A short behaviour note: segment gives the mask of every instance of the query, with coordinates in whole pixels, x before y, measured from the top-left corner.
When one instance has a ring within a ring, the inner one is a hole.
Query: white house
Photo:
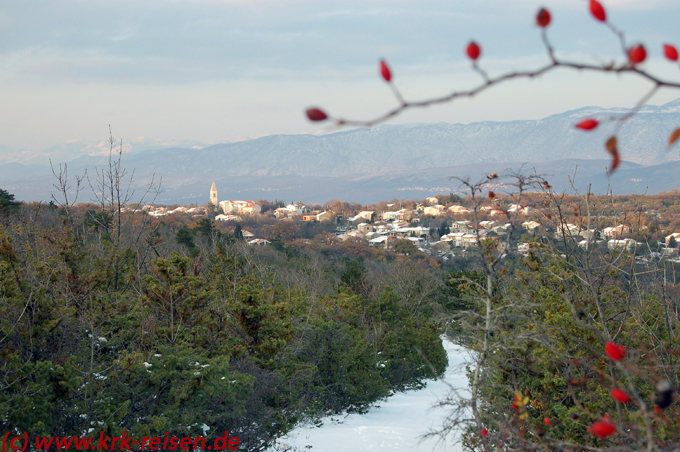
[[[414,211],[406,209],[402,209],[397,211],[382,212],[382,220],[410,220],[414,215]]]
[[[311,210],[310,208],[301,203],[291,203],[286,206],[285,209],[292,213],[302,214],[308,212],[312,211]]]
[[[316,215],[316,221],[320,222],[333,220],[335,217],[335,213],[330,211],[323,211]]]
[[[361,223],[357,225],[357,230],[362,233],[365,234],[375,231],[375,227],[372,225],[365,223]]]
[[[607,243],[609,250],[618,249],[624,249],[630,251],[634,249],[637,244],[637,241],[627,238],[619,240],[609,240]]]
[[[542,225],[539,223],[535,221],[526,221],[522,223],[522,227],[528,231],[534,233],[538,232],[542,230]]]
[[[450,228],[453,232],[453,230],[463,231],[467,231],[469,224],[470,226],[470,221],[464,220],[466,221],[456,221],[452,223]]]
[[[463,206],[457,205],[453,205],[448,208],[449,211],[455,214],[459,214],[468,213],[471,211],[469,209]]]
[[[508,234],[511,230],[512,228],[512,224],[510,223],[505,223],[507,224],[493,226],[490,230],[490,232],[493,232],[499,236]]]
[[[288,209],[284,207],[280,207],[275,210],[274,213],[275,218],[278,219],[286,218],[291,213]]]
[[[570,223],[565,224],[557,226],[555,234],[556,238],[562,238],[563,235],[576,237],[579,236],[580,231],[580,227]]]
[[[492,229],[494,227],[499,225],[500,223],[496,221],[492,220],[483,220],[485,221],[480,221],[479,224],[481,226],[488,230]]]
[[[423,209],[423,214],[428,215],[436,216],[440,215],[444,212],[445,208],[445,206],[441,205],[436,205],[432,206],[428,206]]]
[[[414,245],[419,246],[421,246],[425,244],[426,243],[424,238],[422,237],[406,237],[407,240],[411,241]]]
[[[225,214],[235,214],[248,215],[259,214],[261,211],[261,206],[250,200],[226,200],[219,202],[219,205]]]
[[[677,242],[675,243],[680,243],[680,233],[673,233],[665,237],[665,241],[667,245],[669,245],[671,241],[671,239],[673,239]]]
[[[454,233],[453,237],[451,237],[454,246],[459,247],[467,248],[471,247],[476,246],[477,242],[477,237],[475,234],[459,233]]]
[[[607,227],[602,230],[602,235],[605,237],[620,239],[621,238],[626,238],[630,237],[631,233],[630,227],[621,224],[614,227]]]
[[[230,215],[220,214],[215,217],[216,222],[217,221],[242,221],[241,217],[237,215]]]
[[[508,212],[511,213],[517,213],[528,214],[530,213],[530,209],[527,205],[527,207],[523,207],[518,204],[513,204],[509,207]]]
[[[360,211],[356,216],[370,221],[374,219],[375,213],[374,211]]]
[[[387,242],[388,238],[388,236],[378,236],[380,237],[376,237],[369,240],[369,245],[383,245]]]
[[[664,248],[662,251],[662,256],[666,257],[671,256],[678,256],[680,250],[677,248]]]
[[[264,239],[253,239],[249,241],[248,240],[248,245],[267,245],[271,243],[268,240]]]

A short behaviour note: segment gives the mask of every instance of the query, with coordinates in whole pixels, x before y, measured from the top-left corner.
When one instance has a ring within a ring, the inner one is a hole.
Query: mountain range
[[[163,191],[157,202],[170,203],[206,202],[212,180],[217,183],[220,199],[275,199],[317,202],[338,199],[365,203],[394,198],[422,198],[437,193],[458,191],[459,185],[450,176],[478,178],[489,172],[523,168],[546,175],[556,190],[567,190],[576,168],[576,186],[582,190],[589,183],[595,193],[604,193],[611,186],[615,194],[652,193],[680,188],[675,171],[680,168],[680,145],[668,151],[667,138],[680,124],[680,98],[661,106],[644,106],[622,126],[618,134],[620,153],[624,161],[620,169],[608,178],[605,170],[609,163],[604,143],[618,125],[616,120],[630,110],[587,107],[535,120],[457,124],[438,123],[430,124],[383,125],[370,129],[356,129],[320,135],[272,135],[249,140],[202,147],[200,143],[188,142],[172,147],[155,146],[123,155],[124,166],[135,170],[135,185],[143,186],[154,174],[163,178]],[[4,164],[0,164],[2,187],[24,200],[49,200],[53,178],[46,155],[23,159],[4,148]],[[107,164],[100,145],[94,151],[80,152],[80,156],[66,162],[72,175]],[[573,126],[585,116],[601,120],[602,125],[592,132],[577,131]],[[51,154],[51,158],[70,155],[67,150]]]

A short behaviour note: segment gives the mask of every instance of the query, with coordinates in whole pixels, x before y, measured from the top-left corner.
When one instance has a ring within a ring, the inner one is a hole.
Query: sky
[[[110,124],[116,137],[141,144],[153,140],[194,140],[206,144],[274,134],[316,133],[327,130],[306,120],[302,112],[309,106],[319,106],[336,115],[354,119],[367,119],[396,105],[393,95],[378,74],[378,61],[384,57],[393,69],[394,81],[409,101],[475,86],[480,82],[463,50],[472,38],[482,46],[481,66],[493,76],[511,70],[536,68],[547,61],[533,17],[541,5],[551,9],[553,20],[548,33],[559,56],[590,62],[604,62],[622,58],[618,42],[609,30],[590,16],[584,0],[142,0],[0,0],[0,146],[37,151],[59,143],[106,140]],[[473,99],[407,112],[391,123],[437,122],[464,123],[489,120],[535,119],[585,106],[632,107],[650,85],[631,76],[597,75],[563,70],[532,81],[514,81],[492,89]],[[643,42],[651,54],[644,67],[662,77],[680,81],[680,70],[660,57],[663,42],[680,43],[680,3],[676,0],[603,0],[611,21],[624,31],[629,42]],[[659,105],[680,96],[680,91],[662,91],[649,102]]]

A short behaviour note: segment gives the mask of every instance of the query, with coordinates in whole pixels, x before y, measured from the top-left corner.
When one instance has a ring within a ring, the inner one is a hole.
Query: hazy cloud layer
[[[482,43],[484,64],[492,72],[542,63],[544,56],[533,17],[540,3],[530,0],[429,1],[367,0],[358,1],[214,0],[175,1],[161,0],[37,0],[29,2],[7,0],[0,2],[0,98],[6,109],[0,113],[0,135],[12,146],[34,147],[74,137],[91,139],[102,134],[91,127],[93,122],[105,125],[119,118],[134,118],[133,125],[119,120],[123,135],[211,141],[231,136],[286,132],[297,133],[313,129],[298,114],[311,101],[337,107],[368,105],[365,113],[393,104],[376,78],[376,61],[383,56],[393,65],[396,81],[415,96],[448,90],[453,86],[441,82],[454,79],[465,85],[477,81],[462,53],[463,46],[472,38]],[[549,32],[559,52],[597,61],[620,53],[612,34],[589,17],[584,1],[555,0],[545,2],[553,11],[554,23]],[[644,40],[656,55],[663,41],[680,41],[677,23],[680,3],[671,1],[609,0],[610,16],[634,40]],[[559,77],[546,81],[554,94],[546,105],[521,109],[511,106],[514,91],[499,91],[497,109],[487,112],[489,119],[514,119],[497,113],[511,110],[521,117],[534,117],[579,106]],[[630,95],[627,84],[620,92],[603,90],[594,82],[593,103],[627,106]],[[485,119],[483,111],[472,111],[467,115],[444,113],[439,119],[458,121]],[[218,114],[230,126],[209,129]],[[521,84],[518,88],[531,97],[532,90]],[[433,120],[431,115],[403,119]],[[222,102],[214,102],[216,93],[224,96]],[[195,127],[202,117],[206,127]]]

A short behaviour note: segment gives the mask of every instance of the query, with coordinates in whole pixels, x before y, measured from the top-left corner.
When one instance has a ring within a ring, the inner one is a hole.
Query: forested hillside
[[[437,278],[420,263],[406,259],[362,260],[343,252],[329,253],[293,248],[282,241],[279,247],[249,247],[229,234],[218,233],[209,220],[192,231],[191,246],[181,244],[177,229],[140,213],[124,217],[114,209],[97,211],[45,204],[19,205],[3,206],[0,230],[0,413],[0,430],[27,431],[29,436],[106,435],[162,436],[166,432],[214,438],[228,431],[241,439],[241,450],[260,450],[302,419],[314,419],[324,414],[361,410],[393,392],[418,387],[446,367],[446,357],[440,339],[442,329],[437,319],[443,310],[434,298],[424,296],[437,290]]]

